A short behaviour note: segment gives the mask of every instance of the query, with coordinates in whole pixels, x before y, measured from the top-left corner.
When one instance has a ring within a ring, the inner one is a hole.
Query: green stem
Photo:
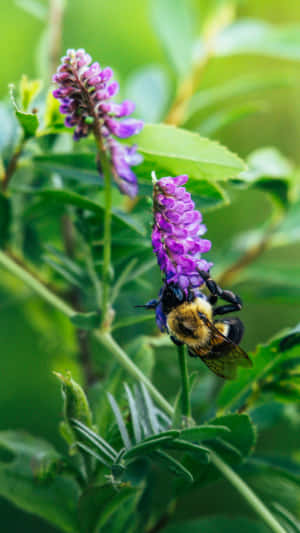
[[[210,453],[211,462],[221,473],[237,490],[254,510],[270,528],[275,533],[286,533],[286,532],[260,499],[256,496],[252,490],[216,453],[212,451]],[[174,409],[148,379],[130,359],[118,344],[114,340],[108,332],[99,331],[95,331],[94,336],[102,345],[106,347],[109,351],[120,363],[129,374],[138,380],[141,380],[145,385],[156,402],[172,417],[174,413]],[[74,313],[73,309],[55,295],[39,281],[17,264],[4,253],[0,250],[0,264],[13,274],[23,281],[38,294],[56,308],[70,318]]]
[[[187,363],[186,350],[184,345],[182,345],[177,347],[178,351],[178,358],[180,370],[182,385],[182,413],[184,417],[188,420],[191,416],[191,412],[189,388],[189,379]]]
[[[96,331],[94,333],[95,338],[112,353],[115,357],[121,364],[125,370],[127,370],[130,375],[136,379],[144,383],[154,400],[171,416],[173,415],[174,411],[173,407],[166,400],[153,385],[151,382],[140,370],[132,361],[123,350],[116,342],[108,332]]]
[[[112,201],[111,173],[109,164],[104,154],[100,154],[101,165],[104,177],[105,208],[104,225],[104,236],[103,267],[103,281],[102,302],[103,324],[104,327],[107,322],[107,316],[109,305],[110,274],[111,268],[111,235]]]
[[[221,458],[213,452],[211,450],[210,455],[211,460],[214,465],[223,475],[237,490],[254,510],[270,528],[274,533],[286,533],[285,529],[283,528],[263,503],[256,495],[252,490],[227,464],[223,462]]]
[[[47,300],[50,304],[70,318],[76,313],[72,308],[57,296],[38,280],[4,253],[4,252],[0,250],[0,265],[2,265],[9,271],[24,282],[28,286],[32,289],[44,299]]]

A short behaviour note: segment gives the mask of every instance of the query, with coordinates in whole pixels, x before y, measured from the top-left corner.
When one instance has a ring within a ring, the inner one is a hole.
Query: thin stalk
[[[151,382],[132,361],[127,355],[124,351],[117,343],[108,332],[96,331],[94,333],[95,338],[113,354],[123,367],[130,375],[139,381],[143,382],[152,396],[155,401],[171,416],[173,415],[174,409],[152,384]]]
[[[270,512],[264,504],[230,466],[223,462],[221,458],[214,452],[210,451],[211,462],[221,473],[237,490],[240,494],[269,527],[275,533],[286,533],[274,516]],[[168,415],[173,416],[174,409],[140,370],[131,360],[119,345],[115,341],[108,332],[98,331],[94,331],[94,336],[120,363],[127,372],[134,378],[143,382],[158,405],[165,410]],[[70,318],[74,313],[73,309],[50,291],[39,281],[17,264],[4,253],[0,250],[0,264],[31,288],[44,299],[67,316]]]
[[[187,362],[186,350],[184,345],[177,347],[178,353],[178,359],[180,370],[182,386],[182,413],[184,417],[188,420],[191,416],[190,394],[189,381]]]
[[[66,0],[50,0],[49,9],[49,46],[48,65],[49,75],[52,75],[55,71],[58,65],[60,57],[61,49],[62,35],[63,17],[65,8]]]
[[[25,270],[2,251],[0,249],[0,265],[4,266],[6,269],[20,279],[35,292],[40,295],[43,299],[47,301],[54,307],[63,313],[70,318],[76,313],[72,308],[57,296],[31,274]]]
[[[99,146],[99,157],[104,178],[105,211],[104,220],[103,264],[102,273],[102,282],[103,286],[102,291],[102,327],[105,329],[109,328],[110,322],[108,315],[109,307],[110,274],[111,274],[111,234],[112,212],[112,196],[111,173],[110,165],[102,146]]]
[[[246,483],[217,455],[211,451],[210,454],[210,458],[214,465],[223,475],[237,490],[240,494],[248,503],[256,513],[270,528],[275,533],[286,533],[286,531],[279,523],[263,503]]]

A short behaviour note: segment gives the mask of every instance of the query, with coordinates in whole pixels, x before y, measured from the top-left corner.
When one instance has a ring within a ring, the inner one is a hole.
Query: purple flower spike
[[[207,229],[202,223],[202,216],[200,212],[195,210],[190,194],[182,187],[188,180],[188,176],[167,177],[157,180],[153,172],[153,201],[154,221],[152,235],[153,250],[157,257],[158,263],[164,275],[164,284],[177,284],[186,294],[190,291],[199,288],[203,283],[199,270],[208,271],[212,265],[200,256],[211,249],[211,241],[201,238]],[[161,328],[161,316],[158,324]]]
[[[53,96],[60,101],[60,112],[66,116],[65,121],[66,127],[75,128],[73,137],[76,141],[93,133],[97,138],[101,137],[102,143],[111,161],[114,178],[121,192],[132,197],[136,196],[138,190],[137,179],[131,168],[142,161],[142,156],[136,153],[136,147],[128,147],[120,143],[113,137],[127,138],[140,132],[143,127],[143,122],[132,118],[119,119],[123,117],[127,117],[133,112],[135,107],[133,102],[126,100],[119,104],[108,101],[120,90],[117,81],[110,81],[114,73],[110,67],[102,69],[98,62],[91,63],[93,59],[82,49],[75,50],[69,49],[52,79],[59,87],[53,91]]]

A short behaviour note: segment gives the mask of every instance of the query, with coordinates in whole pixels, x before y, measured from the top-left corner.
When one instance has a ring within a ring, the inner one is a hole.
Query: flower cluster
[[[143,126],[143,122],[132,118],[128,118],[121,121],[119,119],[129,115],[135,110],[133,102],[126,100],[119,104],[109,101],[119,90],[118,82],[111,80],[113,73],[112,69],[107,67],[102,70],[98,62],[91,63],[91,56],[82,49],[75,50],[71,49],[67,53],[53,78],[54,82],[58,84],[58,88],[53,91],[53,96],[60,101],[60,112],[66,115],[65,122],[66,127],[75,127],[74,139],[78,140],[92,133],[100,140],[111,159],[114,175],[121,192],[133,197],[137,194],[137,179],[130,167],[140,163],[142,159],[140,155],[136,153],[136,146],[128,147],[118,142],[114,137],[127,138],[140,132]]]
[[[160,268],[164,274],[164,282],[168,284],[172,283],[176,284],[186,292],[196,289],[204,283],[198,271],[208,271],[212,265],[200,256],[201,254],[209,251],[211,247],[211,242],[201,236],[206,232],[206,228],[202,221],[202,214],[196,210],[190,195],[183,186],[189,178],[185,175],[181,175],[174,178],[170,177],[165,177],[159,180],[153,177],[154,186],[153,199],[154,221],[152,235],[152,243]]]

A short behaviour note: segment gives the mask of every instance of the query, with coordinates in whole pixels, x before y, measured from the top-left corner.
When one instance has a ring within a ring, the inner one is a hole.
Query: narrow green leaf
[[[77,328],[89,331],[96,329],[100,326],[101,320],[101,316],[99,312],[91,312],[87,313],[77,313],[71,316],[70,319],[71,321]]]
[[[156,0],[152,3],[153,19],[154,27],[163,45],[167,55],[176,71],[180,76],[184,76],[190,69],[192,58],[192,50],[194,39],[194,15],[191,3],[186,0],[177,0],[175,4],[172,0]]]
[[[123,442],[126,449],[128,449],[132,447],[128,432],[125,425],[124,421],[119,408],[113,396],[108,391],[107,395],[117,423]]]
[[[140,387],[145,404],[146,412],[150,427],[151,427],[152,431],[154,434],[159,432],[159,425],[156,418],[156,414],[155,407],[153,403],[149,393],[144,384],[144,383],[140,382]]]
[[[195,453],[197,455],[197,459],[206,464],[209,462],[209,449],[203,446],[196,444],[180,439],[176,439],[167,444],[167,447],[173,449],[182,451]]]
[[[218,143],[202,137],[186,130],[162,124],[158,125],[151,124],[144,127],[142,131],[135,139],[139,147],[139,151],[143,154],[145,161],[155,165],[155,171],[160,167],[163,169],[163,175],[167,172],[175,175],[182,174],[188,174],[191,180],[209,179],[216,180],[220,179],[224,180],[235,177],[245,168],[244,164],[240,158]],[[139,175],[143,172],[143,164],[136,170]],[[161,177],[160,172],[157,177]]]
[[[158,460],[178,476],[183,477],[185,480],[189,482],[193,482],[193,477],[190,471],[186,468],[178,461],[164,451],[160,450],[157,450],[152,454],[154,458]]]
[[[238,105],[236,105],[228,109],[221,110],[209,115],[209,117],[201,121],[197,128],[195,128],[201,135],[205,136],[214,137],[216,133],[225,128],[240,120],[248,117],[254,114],[261,112],[265,112],[267,108],[266,103],[258,101],[254,101]]]
[[[55,204],[70,205],[93,212],[102,216],[104,216],[104,206],[76,193],[71,192],[67,190],[45,189],[38,191],[38,195],[48,200],[49,201],[53,201]],[[140,222],[132,216],[122,213],[116,209],[112,209],[112,218],[116,221],[124,226],[133,230],[141,235],[145,235],[145,229]]]
[[[73,286],[78,287],[83,290],[86,290],[88,285],[83,283],[83,281],[81,281],[75,276],[71,273],[59,263],[48,256],[44,254],[43,259],[46,264],[47,264],[54,270],[64,279]]]
[[[106,451],[111,457],[112,458],[116,459],[117,455],[117,452],[99,435],[83,424],[78,420],[72,418],[72,422],[77,430],[80,430],[83,435],[88,439],[91,438],[104,448]]]
[[[136,457],[141,456],[146,456],[152,451],[158,449],[162,446],[166,445],[166,443],[169,443],[175,438],[171,435],[162,436],[158,437],[158,436],[154,439],[148,439],[136,445],[131,448],[125,453],[123,457],[124,461],[132,460]]]
[[[112,466],[101,456],[91,448],[88,446],[79,441],[75,441],[72,446],[78,448],[82,449],[83,451],[94,458],[105,466],[109,468]]]
[[[226,28],[218,37],[214,48],[216,55],[223,56],[238,54],[253,54],[300,61],[300,27],[297,23],[283,26],[276,26],[263,21],[252,19],[241,19]]]
[[[300,527],[299,523],[295,517],[286,509],[280,504],[277,502],[273,502],[273,507],[279,516],[279,517],[283,519],[283,521],[291,527],[293,532],[300,533]]]
[[[282,72],[276,72],[271,74],[259,74],[242,76],[216,86],[208,89],[204,89],[195,94],[192,99],[189,106],[186,118],[186,122],[190,128],[194,128],[199,123],[204,112],[211,108],[215,108],[218,106],[223,107],[228,100],[236,99],[240,97],[245,96],[252,92],[256,92],[266,90],[270,91],[272,89],[296,85],[296,79]]]
[[[231,431],[228,427],[224,426],[205,425],[201,426],[192,427],[181,430],[180,437],[181,439],[189,441],[199,441],[213,439],[225,435]]]
[[[46,154],[33,156],[33,164],[36,168],[44,170],[51,173],[55,172],[59,173],[62,177],[73,179],[85,184],[96,185],[100,186],[102,182],[102,178],[99,174],[96,163],[96,155],[92,153],[48,153]]]
[[[138,410],[137,408],[135,399],[128,385],[125,382],[124,386],[126,393],[130,410],[131,417],[131,421],[134,433],[135,441],[136,443],[140,442],[142,437],[141,433],[141,429],[140,427]]]
[[[204,518],[186,521],[181,521],[167,526],[163,531],[163,533],[187,533],[242,533],[269,533],[270,529],[266,526],[258,521],[252,520],[247,518],[220,516],[211,516],[208,518]]]

